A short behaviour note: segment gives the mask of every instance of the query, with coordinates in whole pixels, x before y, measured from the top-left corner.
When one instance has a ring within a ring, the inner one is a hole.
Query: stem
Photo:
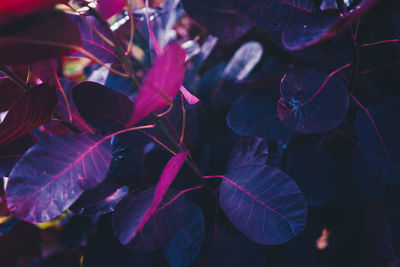
[[[8,76],[8,78],[18,86],[25,90],[29,90],[30,88],[30,86],[25,83],[13,72],[6,66],[4,65],[0,65],[0,71],[1,71]]]
[[[104,20],[101,17],[97,11],[90,7],[89,7],[91,12],[93,15],[103,27],[107,33],[111,38],[115,45],[115,50],[117,54],[120,58],[121,60],[124,64],[124,68],[129,75],[129,77],[131,80],[135,88],[139,93],[140,89],[140,86],[137,80],[129,58],[125,55],[124,50],[120,42],[120,41],[115,34],[110,28],[109,24]]]

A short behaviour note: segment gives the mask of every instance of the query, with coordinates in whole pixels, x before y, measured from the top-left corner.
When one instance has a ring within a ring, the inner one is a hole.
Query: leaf
[[[2,112],[7,111],[10,107],[18,98],[24,94],[24,90],[9,79],[7,78],[0,78],[0,112]]]
[[[227,169],[229,172],[241,167],[250,164],[265,164],[267,160],[269,155],[267,143],[261,138],[253,137],[246,138],[242,138],[239,142],[236,143],[231,152],[229,160]]]
[[[115,53],[115,48],[106,42],[97,32],[98,32],[110,40],[112,39],[106,31],[105,31],[103,26],[92,16],[83,16],[71,15],[70,18],[75,22],[79,29],[82,42],[82,47],[87,51],[102,61],[106,63],[112,63],[119,62],[119,57]],[[79,52],[75,52],[70,56],[86,57],[88,56]],[[97,31],[96,33],[93,29],[94,27]]]
[[[400,114],[400,99],[396,98],[391,99],[385,99],[375,104],[370,106],[365,110],[359,110],[356,117],[355,126],[358,139],[360,143],[361,150],[368,164],[375,173],[383,179],[391,183],[400,184],[400,142],[398,137],[400,133],[400,129],[399,124],[393,123]],[[372,117],[373,122],[370,121]]]
[[[68,54],[75,50],[76,48],[81,46],[79,30],[72,20],[65,13],[53,11],[54,12],[47,12],[36,15],[31,18],[15,30],[11,29],[4,34],[0,35],[0,63],[5,64],[26,64]]]
[[[136,196],[136,194],[131,194],[117,205],[114,215],[114,226],[119,239],[122,244],[126,245],[134,241],[136,237],[140,236],[147,223],[152,221],[152,217],[155,215],[163,217],[168,215],[164,208],[159,213],[157,209],[162,202],[165,194],[176,176],[187,157],[188,152],[182,152],[172,157],[165,167],[162,173],[159,181],[155,189],[150,189],[143,192]],[[156,242],[149,247],[156,246]],[[173,235],[166,239],[172,239]],[[182,211],[176,211],[176,213],[180,213]],[[170,208],[171,212],[175,209]],[[169,197],[170,200],[173,197]],[[168,203],[165,200],[164,203]],[[170,227],[167,224],[166,227]]]
[[[6,194],[8,207],[16,218],[33,223],[44,222],[48,221],[56,217],[66,210],[84,191],[92,188],[102,182],[106,175],[112,158],[111,151],[111,145],[107,137],[102,137],[86,134],[72,134],[49,137],[42,137],[38,144],[29,149],[13,168],[10,174],[10,178],[6,190]]]
[[[129,122],[129,125],[134,125],[152,112],[165,106],[169,103],[171,103],[178,92],[184,78],[185,72],[185,62],[186,52],[177,44],[172,44],[167,47],[162,55],[157,60],[152,68],[147,75],[144,81],[140,91],[134,101],[134,110]]]
[[[29,90],[16,101],[10,108],[6,116],[0,126],[0,146],[3,146],[9,143],[35,129],[44,123],[50,120],[53,111],[57,102],[57,96],[54,89],[45,84],[42,84]]]
[[[304,0],[300,1],[290,0],[272,0],[268,1],[260,0],[249,0],[245,1],[241,0],[223,0],[228,4],[237,12],[256,25],[267,30],[278,30],[283,28],[295,20],[311,14],[314,10],[314,6],[312,0]]]
[[[202,212],[200,208],[188,202],[188,211],[186,215],[185,221],[186,223],[177,235],[175,236],[166,249],[164,249],[164,254],[167,260],[172,267],[183,267],[190,266],[197,258],[201,248],[203,244],[205,232],[204,225],[204,220]]]
[[[79,198],[70,208],[74,213],[81,216],[90,217],[94,217],[109,213],[113,211],[118,202],[124,198],[128,193],[128,187],[124,186],[124,187],[119,186],[111,177],[106,179],[104,182],[93,188],[83,193]]]
[[[316,14],[312,14],[303,17],[282,31],[282,42],[287,49],[294,50],[304,49],[304,48],[315,44],[339,34],[369,12],[380,0],[362,0],[359,4],[350,11],[336,18],[333,18]]]
[[[126,5],[126,0],[99,0],[96,8],[102,18],[106,20],[108,19],[122,10]]]
[[[38,141],[37,137],[31,134],[28,134],[23,136],[4,146],[0,146],[0,177],[4,177],[9,175],[9,173],[16,162],[23,156],[26,151]]]
[[[2,0],[0,4],[0,26],[6,25],[23,16],[26,15],[53,8],[55,4],[62,3],[67,3],[67,0],[33,0],[29,1],[23,0]]]
[[[98,83],[92,82],[82,82],[74,87],[72,91],[72,98],[80,114],[90,126],[100,131],[107,133],[115,132],[127,128],[129,119],[133,109],[133,102],[124,94],[120,93]]]
[[[279,99],[279,94],[275,88],[255,88],[255,90],[249,92],[236,100],[229,110],[226,118],[228,127],[235,133],[241,136],[256,136],[261,137],[268,141],[286,140],[291,136],[291,132],[287,128],[279,119],[277,114],[276,105]]]
[[[243,35],[253,26],[244,18],[238,14],[228,5],[222,0],[183,0],[182,3],[184,9],[189,15],[192,18],[206,29],[211,34],[219,38],[223,42],[231,42]]]
[[[298,132],[308,134],[326,132],[336,127],[341,124],[347,112],[349,102],[347,90],[341,79],[336,77],[331,74],[327,75],[308,69],[299,69],[288,72],[281,81],[281,97],[278,104],[278,117],[287,127]]]
[[[284,243],[301,233],[305,225],[307,206],[303,195],[293,180],[287,175],[278,169],[262,164],[248,164],[235,169],[227,173],[223,178],[220,189],[220,206],[231,222],[237,228],[246,236],[257,243],[267,245],[275,245]]]
[[[250,73],[260,60],[263,53],[263,49],[260,43],[253,41],[244,44],[237,50],[225,68],[223,74],[222,74],[225,79],[228,79],[240,81],[244,79]]]

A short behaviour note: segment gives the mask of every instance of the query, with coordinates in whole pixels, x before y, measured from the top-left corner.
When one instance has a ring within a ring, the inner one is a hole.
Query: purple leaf
[[[234,8],[234,10],[256,25],[267,30],[277,30],[283,28],[294,20],[310,14],[315,11],[314,10],[313,0],[304,0],[300,1],[292,0],[272,0],[268,1],[262,0],[222,0]]]
[[[11,172],[9,181],[6,190],[6,195],[8,207],[15,217],[22,220],[35,223],[48,221],[56,217],[66,210],[84,191],[92,188],[102,182],[106,175],[112,158],[111,149],[111,145],[107,137],[102,137],[86,134],[72,134],[49,137],[42,137],[38,144],[30,148],[14,167]]]
[[[52,11],[36,15],[15,31],[12,31],[7,34],[2,34],[0,38],[0,63],[7,64],[26,64],[68,54],[75,50],[76,48],[81,46],[81,42],[79,30],[72,20],[65,14],[61,12]]]
[[[100,131],[109,133],[121,130],[127,127],[129,119],[133,109],[133,102],[124,94],[120,93],[98,83],[92,82],[83,82],[73,88],[72,95],[74,102],[80,114],[90,126]]]
[[[307,209],[306,202],[303,195],[293,180],[287,175],[280,170],[263,164],[248,164],[235,169],[222,176],[223,180],[220,189],[220,204],[222,209],[234,226],[236,226],[242,233],[255,242],[266,245],[275,245],[284,243],[301,233],[304,228],[305,224]]]
[[[183,0],[182,3],[184,10],[198,23],[204,27],[213,35],[219,38],[224,42],[231,42],[247,32],[252,26],[246,19],[238,14],[228,5],[222,0]]]
[[[112,63],[119,62],[119,57],[115,53],[115,48],[113,47],[100,37],[100,35],[94,31],[92,27],[93,27],[105,37],[111,40],[110,36],[105,32],[103,27],[94,17],[90,16],[86,16],[82,17],[80,16],[72,15],[71,18],[75,22],[79,29],[82,42],[82,47],[96,57],[102,61],[106,63]],[[87,56],[79,52],[72,54],[72,56],[87,57]]]
[[[238,143],[237,142],[231,152],[229,160],[227,169],[229,172],[246,165],[251,164],[265,164],[267,161],[269,155],[267,143],[261,138],[253,137],[246,138],[242,138]]]
[[[400,128],[399,124],[393,123],[400,114],[400,99],[395,98],[390,100],[386,99],[368,107],[366,110],[359,110],[356,118],[355,125],[357,132],[357,136],[360,143],[361,150],[368,164],[377,175],[390,183],[400,184],[400,144],[399,140]]]
[[[118,211],[116,210],[114,218],[116,230],[117,229],[118,237],[122,244],[127,245],[139,235],[145,226],[158,211],[157,210],[162,202],[165,194],[167,193],[168,189],[185,161],[188,154],[188,152],[182,152],[176,155],[166,164],[156,188],[145,191],[136,196],[131,194],[128,198],[122,201],[120,205],[117,206]]]
[[[341,124],[347,112],[349,101],[347,90],[341,79],[337,77],[333,77],[334,72],[328,75],[317,72],[313,70],[305,69],[292,70],[283,77],[281,84],[281,97],[278,104],[278,117],[287,127],[298,132],[307,134],[325,132],[334,128]]]
[[[255,90],[249,92],[236,100],[230,109],[226,119],[228,127],[235,133],[242,136],[256,136],[261,137],[268,141],[286,140],[291,136],[291,132],[279,119],[277,114],[276,105],[279,99],[279,93],[277,89],[273,88],[254,88]],[[238,88],[238,90],[246,88],[243,86]],[[231,89],[236,87],[230,86]]]
[[[57,96],[54,89],[45,84],[42,84],[29,90],[16,101],[10,108],[4,120],[0,125],[0,145],[5,145],[33,130],[51,119],[51,116],[57,102]]]
[[[153,187],[138,194],[134,192],[124,199],[117,205],[113,214],[113,226],[116,234],[121,243],[134,250],[143,252],[152,251],[165,248],[179,232],[185,224],[185,220],[187,211],[187,201],[182,197],[174,199],[178,193],[175,190],[169,191],[164,195],[164,199],[159,204],[161,206],[168,205],[159,211],[154,210],[152,215],[148,218],[146,223],[141,227],[140,231],[136,231],[151,207],[157,190]],[[135,233],[133,239],[129,238]]]
[[[183,81],[185,73],[185,62],[186,52],[177,44],[170,44],[165,50],[161,57],[159,57],[154,65],[147,75],[139,93],[135,99],[134,104],[135,104],[133,113],[128,125],[134,125],[152,112],[165,106],[169,103],[171,103],[178,92]]]
[[[55,61],[50,59],[51,60],[48,60],[36,62],[30,65],[32,73],[38,77],[41,81],[46,83],[52,86],[58,87],[59,90],[60,88],[60,82],[58,78],[57,71],[57,66]]]
[[[14,165],[24,154],[30,147],[37,143],[38,139],[37,137],[31,134],[28,134],[23,136],[4,146],[0,146],[0,177],[7,176]]]
[[[282,41],[285,47],[291,50],[298,50],[315,44],[332,37],[340,33],[370,11],[380,0],[362,0],[361,3],[352,10],[336,18],[326,16],[322,16],[318,14],[311,14],[303,17],[282,31]]]
[[[203,214],[200,208],[189,202],[187,202],[188,206],[187,208],[188,210],[185,220],[186,223],[177,235],[173,239],[168,246],[164,251],[164,255],[172,267],[179,267],[190,266],[197,258],[201,248],[203,244],[205,232],[204,225],[204,221]]]

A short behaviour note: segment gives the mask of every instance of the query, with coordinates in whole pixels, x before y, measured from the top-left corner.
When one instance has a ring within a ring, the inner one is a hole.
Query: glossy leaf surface
[[[59,215],[69,207],[84,191],[92,188],[103,181],[110,165],[111,157],[111,145],[107,138],[84,134],[73,134],[69,135],[62,135],[50,137],[42,137],[40,142],[27,151],[23,157],[16,164],[10,174],[10,179],[7,186],[6,192],[8,207],[11,211],[13,215],[22,220],[35,223],[48,221]]]
[[[298,132],[307,134],[325,132],[337,127],[343,120],[347,112],[349,101],[347,90],[343,82],[339,77],[322,74],[313,70],[303,69],[298,69],[290,72],[285,75],[281,83],[281,97],[278,104],[278,117],[287,127]]]
[[[16,139],[35,129],[45,122],[49,121],[57,102],[57,96],[54,89],[45,84],[43,84],[33,88],[26,92],[11,106],[4,120],[0,125],[0,145],[4,145],[11,142]]]

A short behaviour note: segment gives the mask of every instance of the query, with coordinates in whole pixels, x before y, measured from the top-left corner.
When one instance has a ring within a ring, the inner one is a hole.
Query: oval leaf
[[[107,173],[112,157],[111,150],[111,145],[107,138],[91,135],[81,134],[73,134],[69,135],[62,135],[50,137],[42,137],[38,144],[29,149],[24,156],[17,163],[11,171],[6,191],[8,207],[14,216],[22,220],[34,223],[49,221],[64,212],[84,191],[92,188],[103,181]]]
[[[229,219],[242,233],[255,242],[266,245],[274,245],[286,242],[301,233],[305,225],[307,209],[306,202],[302,193],[293,180],[287,175],[278,169],[261,164],[250,164],[238,168],[226,174],[220,188],[220,203],[221,207]]]
[[[42,84],[29,90],[16,101],[10,108],[6,116],[0,126],[0,145],[5,145],[35,129],[44,123],[50,120],[53,111],[57,103],[57,96],[54,89],[45,84]]]
[[[77,109],[78,109],[79,113],[89,125],[100,131],[107,133],[118,131],[127,127],[127,123],[133,110],[133,102],[124,94],[120,93],[98,83],[92,82],[83,82],[74,87],[72,93],[73,100]]]
[[[282,80],[281,85],[281,97],[278,104],[278,117],[287,127],[298,132],[307,134],[325,132],[337,127],[343,120],[347,112],[349,101],[348,93],[346,88],[341,79],[328,75],[317,72],[313,70],[303,69],[294,70],[286,74]]]

